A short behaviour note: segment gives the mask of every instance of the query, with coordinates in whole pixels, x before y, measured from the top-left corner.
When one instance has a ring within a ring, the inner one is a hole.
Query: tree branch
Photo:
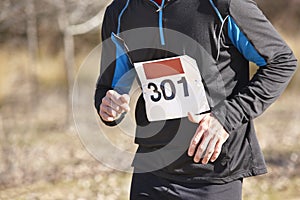
[[[98,27],[100,27],[101,23],[102,23],[103,17],[105,10],[103,9],[101,9],[101,11],[93,17],[87,21],[81,24],[73,25],[68,26],[68,31],[73,35],[77,35],[84,34]]]

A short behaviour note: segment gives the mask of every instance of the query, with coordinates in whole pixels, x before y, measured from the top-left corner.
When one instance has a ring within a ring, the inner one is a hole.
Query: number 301
[[[175,98],[176,94],[176,89],[175,85],[172,80],[168,79],[164,80],[163,80],[160,85],[160,92],[158,87],[155,83],[151,82],[148,85],[148,89],[150,89],[156,94],[152,95],[151,96],[151,100],[155,102],[161,101],[162,95],[165,100],[171,100]],[[187,78],[183,77],[178,81],[177,80],[177,85],[182,84],[184,93],[184,97],[190,96],[189,95],[189,93],[186,79]],[[167,94],[166,89],[167,85],[169,86],[170,90],[169,94]]]

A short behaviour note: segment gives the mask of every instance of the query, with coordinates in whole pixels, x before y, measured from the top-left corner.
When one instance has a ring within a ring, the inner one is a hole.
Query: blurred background
[[[35,200],[40,199],[73,200],[128,199],[131,174],[117,171],[104,166],[90,155],[82,144],[75,130],[72,115],[72,90],[75,77],[81,64],[91,51],[95,47],[100,43],[100,28],[105,8],[112,0],[1,0],[0,5],[0,199],[18,199]],[[300,72],[297,72],[285,93],[255,122],[260,143],[266,158],[269,171],[267,175],[245,180],[243,196],[245,200],[260,199],[264,200],[289,199],[295,200],[300,198],[300,112],[299,96]],[[257,0],[258,5],[263,11],[293,50],[297,57],[300,58],[300,0]],[[94,73],[98,73],[99,69],[96,65]],[[256,69],[253,65],[252,72]]]

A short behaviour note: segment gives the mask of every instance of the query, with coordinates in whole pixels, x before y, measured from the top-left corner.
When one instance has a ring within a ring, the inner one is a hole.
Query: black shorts
[[[188,183],[176,182],[156,176],[151,173],[134,173],[132,179],[130,195],[130,200],[151,200],[149,199],[158,200],[242,200],[242,180],[243,179],[224,184],[218,184]]]

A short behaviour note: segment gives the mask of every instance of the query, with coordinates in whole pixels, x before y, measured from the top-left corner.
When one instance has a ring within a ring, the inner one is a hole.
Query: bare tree
[[[29,78],[31,87],[30,96],[30,105],[29,103],[30,108],[28,109],[32,110],[37,104],[39,100],[38,96],[38,87],[37,74],[36,76],[37,70],[37,65],[38,47],[38,43],[37,22],[35,4],[35,0],[27,0],[26,8],[25,11],[26,11],[27,39],[29,58],[29,62],[30,68],[29,66],[30,72],[30,76]]]
[[[65,69],[67,80],[68,87],[67,96],[68,101],[67,106],[67,125],[72,121],[71,109],[72,101],[72,93],[74,81],[75,69],[75,53],[74,36],[87,33],[92,30],[98,27],[99,28],[104,14],[104,10],[102,9],[94,16],[82,23],[78,24],[70,24],[70,19],[73,15],[73,21],[81,19],[84,15],[86,9],[81,9],[88,5],[88,3],[84,5],[80,9],[76,9],[73,13],[69,14],[67,11],[66,0],[64,0],[60,5],[60,14],[58,19],[60,30],[62,31],[64,38],[64,53]]]
[[[29,80],[31,86],[30,99],[31,105],[37,105],[38,84],[36,72],[37,68],[37,62],[39,47],[38,23],[37,18],[40,20],[52,20],[49,24],[53,25],[53,18],[57,20],[59,29],[63,36],[64,60],[64,70],[66,75],[67,89],[66,95],[67,109],[67,124],[71,123],[71,116],[72,90],[76,71],[75,70],[75,49],[74,36],[88,33],[93,30],[100,27],[103,18],[105,6],[109,3],[109,0],[104,1],[94,0],[44,0],[40,1],[30,0],[21,1],[15,0],[2,0],[0,3],[1,12],[0,13],[0,31],[5,29],[12,30],[14,26],[21,34],[22,30],[27,36],[27,43],[29,56],[30,74]],[[28,110],[33,110],[31,106]],[[52,29],[52,26],[47,28]]]
[[[60,30],[62,31],[64,39],[64,61],[65,65],[64,66],[67,82],[67,108],[66,113],[67,111],[67,115],[66,124],[70,124],[72,115],[70,115],[71,111],[72,93],[72,89],[74,81],[75,68],[74,43],[74,39],[72,35],[68,29],[69,25],[69,21],[66,7],[66,3],[65,0],[63,0],[60,5],[60,12],[58,22],[59,20]]]

